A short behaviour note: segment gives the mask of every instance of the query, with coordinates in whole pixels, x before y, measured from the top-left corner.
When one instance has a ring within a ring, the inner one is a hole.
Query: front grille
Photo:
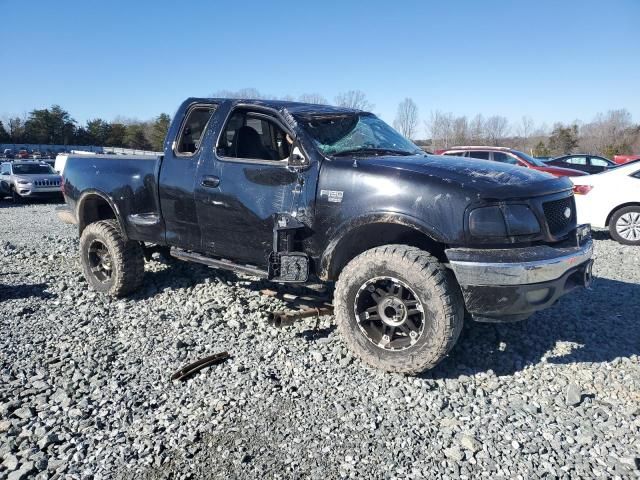
[[[41,180],[37,180],[33,182],[34,185],[38,187],[53,187],[60,186],[60,180],[58,179],[43,179]]]
[[[543,208],[548,227],[551,234],[555,236],[565,231],[576,222],[576,213],[574,197],[572,195],[561,199],[543,203]],[[571,212],[567,218],[566,214],[568,208]]]

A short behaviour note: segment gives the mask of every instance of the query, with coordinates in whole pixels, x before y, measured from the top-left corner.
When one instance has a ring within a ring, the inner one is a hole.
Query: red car
[[[566,176],[570,177],[586,175],[586,173],[578,170],[548,165],[543,162],[517,150],[502,147],[480,146],[462,146],[460,147],[455,147],[442,151],[441,155],[450,156],[458,156],[485,160],[489,160],[521,166],[548,173],[558,177]]]
[[[613,161],[617,164],[625,164],[636,160],[640,160],[640,155],[615,155],[613,159]]]

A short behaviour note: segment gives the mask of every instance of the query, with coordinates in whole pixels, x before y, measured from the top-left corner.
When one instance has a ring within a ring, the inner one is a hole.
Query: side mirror
[[[304,167],[308,166],[308,161],[302,152],[298,145],[294,145],[289,158],[288,165],[292,167]]]

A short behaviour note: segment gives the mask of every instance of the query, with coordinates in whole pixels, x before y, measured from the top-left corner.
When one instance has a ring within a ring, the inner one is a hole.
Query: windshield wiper
[[[374,153],[393,155],[399,155],[404,156],[413,155],[417,152],[411,152],[402,150],[398,150],[385,148],[367,147],[352,149],[342,151],[332,154],[332,156],[341,156],[357,154],[364,153]]]

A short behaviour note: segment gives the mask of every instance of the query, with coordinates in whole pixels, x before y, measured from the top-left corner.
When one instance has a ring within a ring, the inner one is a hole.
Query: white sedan
[[[608,228],[613,239],[623,244],[632,245],[640,245],[640,162],[634,162],[597,174],[571,178],[574,186],[578,223],[590,223],[593,227]]]

